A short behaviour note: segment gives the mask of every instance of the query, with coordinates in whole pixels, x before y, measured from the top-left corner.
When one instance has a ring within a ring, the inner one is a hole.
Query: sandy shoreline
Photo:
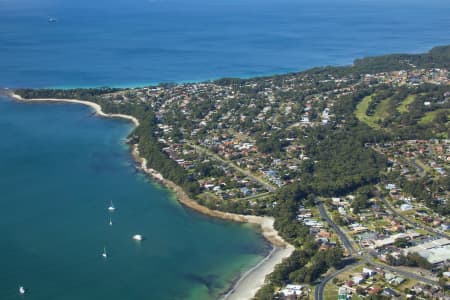
[[[289,244],[280,237],[274,227],[274,218],[248,215],[241,215],[212,210],[199,204],[188,196],[181,188],[173,182],[163,177],[160,173],[153,169],[147,167],[147,160],[139,155],[138,145],[132,145],[132,156],[138,164],[140,169],[151,176],[157,181],[169,188],[176,194],[178,201],[184,205],[201,213],[212,217],[239,222],[244,222],[259,225],[262,234],[274,247],[270,253],[259,263],[241,276],[222,299],[233,300],[247,300],[252,299],[255,294],[264,283],[265,277],[273,271],[276,265],[280,263],[283,259],[290,256],[294,250],[293,246]],[[135,117],[122,114],[107,114],[102,111],[101,106],[95,103],[87,101],[75,99],[63,99],[47,98],[25,99],[11,92],[10,96],[18,101],[33,102],[64,102],[81,104],[86,105],[94,109],[97,115],[110,118],[122,118],[131,121],[136,127],[139,126],[139,121]]]
[[[139,126],[139,120],[134,117],[129,115],[119,114],[107,114],[102,111],[101,106],[95,103],[87,101],[75,99],[65,99],[47,98],[43,98],[23,99],[20,95],[14,94],[10,94],[10,96],[19,101],[28,102],[33,102],[37,101],[42,102],[62,102],[82,104],[90,107],[94,109],[97,115],[104,117],[113,118],[120,118],[124,119],[129,120],[135,125],[135,127]]]

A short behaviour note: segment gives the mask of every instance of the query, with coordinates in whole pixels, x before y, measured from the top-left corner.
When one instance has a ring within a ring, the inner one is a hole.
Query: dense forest
[[[420,54],[396,54],[374,57],[370,57],[354,60],[353,72],[369,73],[384,72],[394,71],[392,70],[410,69],[414,67],[421,68],[450,68],[450,45],[446,46],[440,46],[432,48],[428,53]]]

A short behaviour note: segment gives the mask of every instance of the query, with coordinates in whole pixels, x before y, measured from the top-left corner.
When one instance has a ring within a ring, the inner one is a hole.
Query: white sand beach
[[[259,263],[253,268],[244,273],[231,289],[221,300],[245,300],[252,299],[256,293],[264,283],[266,275],[272,273],[276,265],[282,262],[283,259],[291,255],[294,250],[294,246],[288,245],[290,246],[282,247],[274,246],[273,250]]]
[[[15,94],[11,94],[12,97],[17,100],[27,102],[59,102],[76,103],[86,105],[94,109],[97,115],[104,117],[115,118],[120,118],[129,120],[133,122],[136,127],[139,126],[139,121],[135,117],[127,115],[121,114],[107,114],[102,111],[101,106],[95,103],[87,101],[75,99],[66,99],[44,98],[23,99],[20,95]]]
[[[188,207],[206,215],[236,222],[244,222],[259,225],[262,234],[274,247],[268,255],[254,267],[243,274],[241,276],[222,299],[231,300],[250,300],[264,283],[266,275],[272,273],[276,265],[280,263],[283,259],[289,257],[294,250],[294,247],[285,241],[278,233],[274,227],[274,218],[248,215],[242,215],[212,210],[199,204],[188,196],[181,188],[173,182],[165,178],[157,171],[148,167],[146,159],[139,155],[138,145],[132,145],[132,155],[138,164],[140,169],[162,184],[172,190],[176,195],[179,202]],[[107,114],[102,111],[101,106],[95,103],[87,101],[75,99],[57,99],[51,98],[25,99],[16,94],[10,94],[13,98],[19,101],[32,102],[61,102],[74,103],[86,105],[94,109],[97,115],[104,117],[115,118],[122,118],[131,121],[136,127],[139,126],[139,121],[135,117],[122,114]]]

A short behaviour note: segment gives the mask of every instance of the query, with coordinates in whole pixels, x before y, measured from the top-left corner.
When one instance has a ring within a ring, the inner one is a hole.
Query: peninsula
[[[136,125],[128,140],[139,168],[173,190],[183,204],[210,216],[259,225],[264,236],[276,247],[263,262],[242,277],[224,298],[231,299],[268,299],[314,293],[316,299],[322,299],[325,292],[331,300],[339,295],[362,294],[376,294],[387,297],[392,293],[407,296],[412,290],[402,285],[404,281],[431,284],[433,291],[425,286],[415,293],[446,293],[447,280],[444,274],[448,257],[436,254],[450,250],[449,230],[450,186],[449,176],[450,130],[450,46],[435,47],[428,53],[415,55],[399,54],[356,60],[352,66],[315,68],[304,72],[249,79],[226,78],[210,82],[162,85],[128,89],[109,88],[60,90],[50,89],[16,89],[13,96],[20,101],[64,101],[90,105],[100,116],[127,118]],[[417,268],[414,272],[401,266]],[[346,281],[350,275],[353,283]]]

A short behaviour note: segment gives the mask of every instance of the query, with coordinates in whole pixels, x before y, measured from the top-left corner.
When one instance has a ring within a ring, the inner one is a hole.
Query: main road
[[[340,238],[348,252],[349,256],[353,255],[356,251],[353,246],[351,242],[346,235],[340,228],[340,227],[335,224],[328,215],[328,214],[322,202],[319,200],[317,203],[321,216],[329,225],[329,226],[333,228]]]
[[[356,261],[352,263],[345,266],[344,268],[337,270],[323,278],[321,282],[316,286],[314,298],[316,300],[323,300],[323,294],[325,285],[333,278],[344,272],[353,268],[363,263],[365,261],[361,260],[360,261]]]
[[[352,244],[348,238],[343,232],[340,227],[335,224],[328,215],[328,214],[322,202],[318,199],[317,205],[322,218],[327,222],[330,227],[332,227],[343,243],[345,248],[346,248],[349,255],[348,260],[355,259],[351,256],[356,252]],[[335,277],[341,273],[354,267],[362,263],[364,261],[356,261],[347,265],[347,266],[332,273],[323,278],[321,282],[317,286],[315,290],[315,300],[323,300],[323,294],[324,288],[328,281]]]
[[[315,290],[314,299],[317,300],[323,300],[323,294],[325,286],[330,280],[342,273],[355,267],[360,264],[365,263],[371,264],[377,267],[385,269],[405,277],[410,278],[433,285],[438,284],[438,281],[425,277],[417,275],[416,273],[405,271],[398,268],[378,263],[374,261],[373,256],[376,256],[376,253],[370,252],[372,253],[365,252],[363,258],[362,256],[360,260],[356,260],[350,263],[343,268],[336,271],[326,276],[322,280],[317,286]],[[352,244],[347,237],[340,228],[340,227],[333,222],[329,216],[322,202],[321,201],[317,201],[318,208],[321,215],[324,220],[333,228],[340,238],[350,255],[347,260],[355,259],[356,258],[352,255],[356,252]],[[396,212],[392,210],[394,213]]]

